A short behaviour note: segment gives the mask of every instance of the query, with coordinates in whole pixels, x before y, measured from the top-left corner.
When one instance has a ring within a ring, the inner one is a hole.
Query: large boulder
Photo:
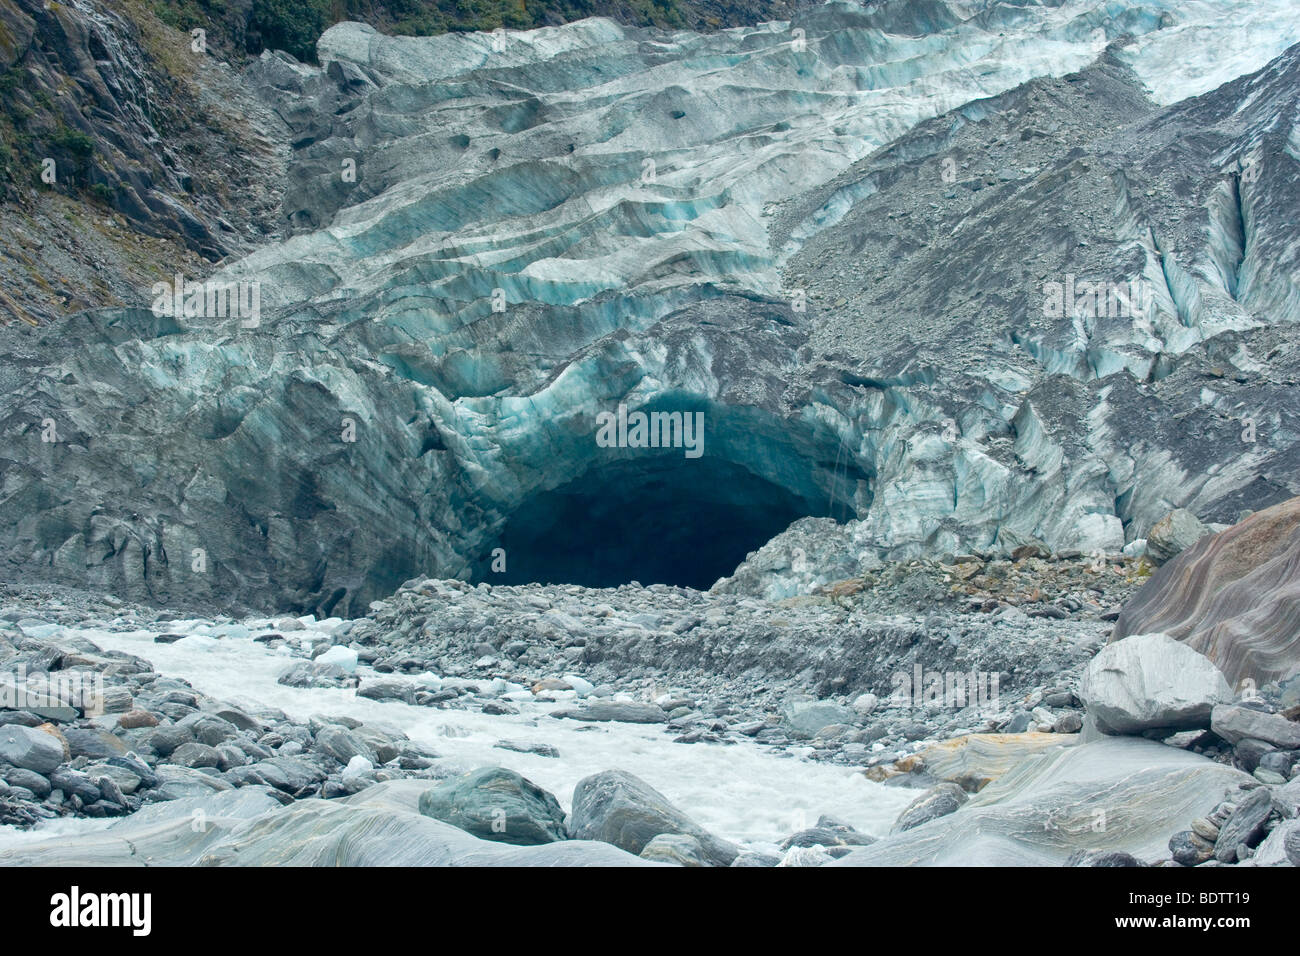
[[[704,859],[714,866],[729,866],[739,851],[738,847],[709,833],[670,803],[661,793],[630,773],[615,770],[600,773],[581,779],[575,789],[568,831],[574,839],[597,840],[610,843],[638,856],[654,838],[661,834],[682,834],[695,837],[699,841]]]
[[[1148,863],[1167,856],[1170,838],[1186,828],[1187,821],[1211,813],[1222,800],[1225,790],[1254,782],[1248,775],[1198,755],[1154,741],[1130,737],[1105,737],[1028,757],[967,801],[959,811],[903,832],[890,834],[870,846],[854,849],[832,865],[899,866],[932,865],[990,866],[1063,865],[1078,851],[1125,853]]]
[[[1219,670],[1201,654],[1163,634],[1134,635],[1103,648],[1090,663],[1083,677],[1080,693],[1086,708],[1102,732],[1112,734],[1136,734],[1153,729],[1184,729],[1209,726],[1211,713],[1215,705],[1231,700],[1231,691]]]
[[[1207,534],[1211,533],[1211,529],[1190,512],[1184,509],[1176,509],[1152,526],[1147,536],[1146,556],[1155,564],[1161,565],[1170,560],[1194,544]]]
[[[1162,632],[1203,654],[1218,666],[1235,689],[1248,679],[1258,686],[1300,673],[1300,500],[1299,496],[1259,512],[1227,530],[1202,539],[1155,572],[1145,586],[1125,605],[1111,639],[1120,640],[1135,634]]]
[[[566,839],[564,813],[555,796],[513,771],[498,767],[487,767],[445,783],[420,795],[418,806],[420,814],[443,821],[482,839],[518,845],[538,845]]]
[[[12,724],[0,727],[0,760],[19,768],[41,774],[48,774],[64,762],[64,751],[62,743],[52,735],[40,729]]]

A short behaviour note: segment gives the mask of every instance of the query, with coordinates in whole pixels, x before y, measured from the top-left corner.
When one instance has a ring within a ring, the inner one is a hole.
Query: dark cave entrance
[[[505,549],[506,571],[491,572],[491,555],[483,555],[473,579],[495,584],[576,584],[591,587],[613,587],[633,581],[707,589],[719,578],[730,575],[749,552],[756,550],[798,518],[843,512],[829,501],[803,497],[757,475],[740,465],[715,456],[689,460],[678,454],[624,460],[594,468],[564,486],[533,496],[510,516],[495,546]]]

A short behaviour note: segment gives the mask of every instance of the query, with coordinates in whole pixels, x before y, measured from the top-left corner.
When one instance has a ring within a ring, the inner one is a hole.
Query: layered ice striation
[[[22,379],[4,399],[6,561],[19,573],[161,598],[351,613],[415,574],[598,583],[642,577],[705,586],[799,516],[844,520],[836,546],[857,556],[965,548],[1006,548],[1037,537],[1056,547],[1119,548],[1177,503],[1213,518],[1295,493],[1294,350],[1286,332],[1297,316],[1295,225],[1299,18],[1285,2],[892,2],[826,5],[791,21],[704,35],[627,28],[599,19],[522,33],[396,39],[348,22],[321,36],[318,68],[267,53],[245,76],[283,116],[294,142],[284,213],[297,234],[224,267],[216,281],[257,283],[263,312],[256,327],[225,316],[160,317],[143,308],[95,311],[17,345]],[[704,415],[704,453],[597,441],[600,417],[618,410]],[[1054,317],[1042,309],[1043,284],[1068,277],[1149,284],[1138,315],[1094,315],[1073,300]],[[1269,439],[1241,445],[1242,417]]]

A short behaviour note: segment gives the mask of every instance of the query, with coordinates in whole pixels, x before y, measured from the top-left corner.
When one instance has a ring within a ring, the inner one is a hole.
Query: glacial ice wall
[[[630,29],[599,19],[523,33],[390,39],[360,24],[339,24],[321,37],[319,69],[268,53],[246,77],[281,112],[295,139],[284,212],[298,233],[223,268],[214,279],[258,284],[263,312],[255,328],[228,317],[160,318],[143,309],[94,312],[25,346],[30,377],[4,400],[5,439],[19,449],[3,476],[11,568],[132,594],[353,611],[413,574],[475,574],[527,503],[615,465],[648,461],[645,450],[598,446],[596,416],[618,408],[705,413],[707,454],[741,467],[796,513],[851,518],[842,545],[856,555],[1011,546],[1035,537],[1061,548],[1119,548],[1176,503],[1216,517],[1294,492],[1296,423],[1288,324],[1295,320],[1296,54],[1300,17],[1284,2],[892,2],[826,5],[796,20],[705,35]],[[1071,276],[1148,281],[1153,291],[1139,315],[1042,314],[1043,282]],[[1245,447],[1235,438],[1247,416],[1268,439]],[[1272,61],[1257,76],[1212,87]],[[52,421],[60,440],[40,441]]]

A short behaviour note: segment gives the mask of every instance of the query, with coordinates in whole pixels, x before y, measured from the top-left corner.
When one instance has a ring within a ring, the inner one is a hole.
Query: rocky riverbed
[[[60,588],[6,587],[0,607],[0,647],[6,669],[66,699],[8,699],[0,730],[0,862],[95,859],[149,821],[225,818],[222,840],[238,842],[247,825],[286,826],[324,804],[406,820],[431,853],[468,853],[448,826],[486,842],[485,859],[509,846],[602,842],[645,860],[691,865],[955,862],[1280,863],[1296,814],[1296,759],[1300,742],[1295,682],[1267,682],[1242,699],[1208,658],[1160,634],[1106,644],[1122,606],[1153,570],[1146,557],[1091,558],[1028,548],[1016,559],[955,555],[886,564],[871,573],[775,601],[743,593],[744,573],[706,593],[667,587],[499,586],[415,579],[355,620],[294,616],[205,620]],[[103,678],[96,701],[67,699],[78,674]],[[305,853],[327,834],[285,836]],[[100,823],[74,824],[82,850],[56,835],[85,817]],[[175,861],[195,861],[200,849],[171,847]],[[594,849],[592,862],[623,860]]]

